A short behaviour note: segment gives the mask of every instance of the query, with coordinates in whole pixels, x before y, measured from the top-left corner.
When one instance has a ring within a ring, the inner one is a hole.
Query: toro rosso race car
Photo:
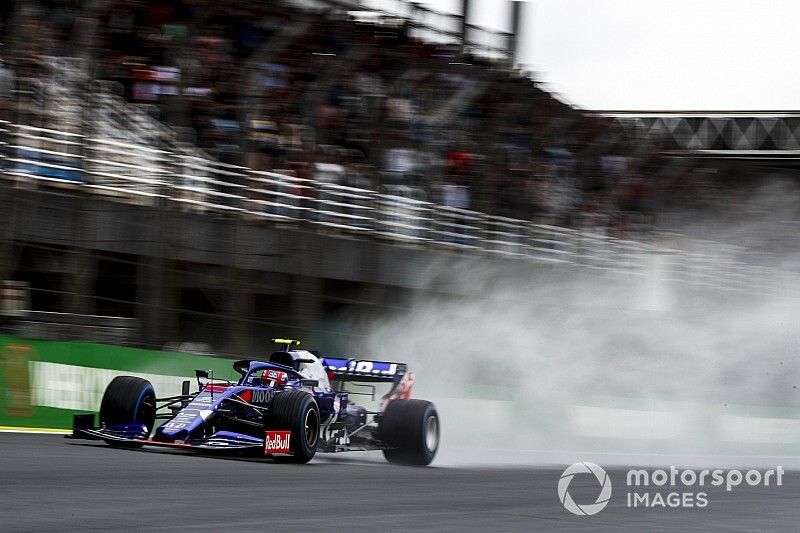
[[[236,383],[210,378],[208,371],[196,370],[198,392],[189,393],[190,381],[184,381],[181,395],[158,399],[150,381],[134,376],[118,376],[111,381],[104,393],[99,411],[100,427],[95,427],[95,414],[75,415],[71,438],[101,439],[117,447],[165,446],[198,451],[236,451],[271,456],[278,460],[306,463],[318,452],[329,453],[347,451],[381,450],[388,462],[415,465],[427,465],[434,459],[439,443],[439,417],[432,402],[410,398],[414,377],[404,363],[322,357],[310,351],[291,349],[299,341],[274,339],[283,348],[264,360],[237,360],[232,367],[242,376]],[[388,384],[389,391],[381,397],[378,410],[370,410],[351,401],[351,397],[362,395],[376,400],[376,387],[382,383]]]

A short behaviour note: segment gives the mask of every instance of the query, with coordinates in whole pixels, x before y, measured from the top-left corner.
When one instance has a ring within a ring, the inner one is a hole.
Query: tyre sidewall
[[[267,417],[265,425],[266,429],[283,430],[290,430],[291,434],[290,447],[293,457],[285,459],[275,455],[276,460],[283,461],[288,460],[299,463],[305,463],[311,460],[315,454],[318,446],[320,435],[319,421],[320,415],[318,406],[313,396],[307,392],[295,389],[283,392],[275,396],[272,403],[271,410]],[[312,411],[315,438],[310,442],[306,440],[305,424],[306,418]]]
[[[389,462],[410,465],[427,465],[433,460],[439,447],[440,437],[440,427],[438,414],[434,405],[430,402],[423,400],[395,400],[387,406],[379,426],[381,441],[390,448],[384,450],[384,455]],[[436,446],[433,450],[427,447],[428,421],[433,417],[437,418],[435,429],[437,433]]]
[[[420,423],[421,423],[420,436],[421,441],[420,446],[425,463],[428,464],[433,460],[438,450],[440,439],[440,429],[439,425],[438,414],[433,404],[430,404],[421,418]],[[428,429],[428,420],[432,417],[436,417],[436,423],[435,429],[436,433],[436,445],[434,449],[429,449],[427,445]]]
[[[312,458],[316,452],[319,440],[319,411],[316,403],[311,395],[307,395],[303,402],[292,428],[292,450],[297,458]],[[307,442],[305,428],[306,416],[314,416],[316,421],[315,424],[316,428],[313,442]],[[313,415],[310,411],[314,411]]]

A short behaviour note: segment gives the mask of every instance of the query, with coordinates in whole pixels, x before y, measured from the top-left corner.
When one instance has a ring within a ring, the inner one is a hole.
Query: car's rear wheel
[[[320,416],[317,404],[312,395],[307,392],[298,390],[291,390],[276,394],[271,403],[266,422],[267,429],[286,430],[291,430],[290,447],[293,455],[288,460],[297,463],[307,463],[313,458],[317,450],[320,432]]]
[[[439,418],[435,407],[431,402],[423,400],[393,400],[388,405],[380,420],[379,427],[379,437],[382,443],[390,447],[383,450],[384,457],[391,463],[410,465],[429,465],[434,458],[439,446],[440,430]]]
[[[116,425],[131,424],[143,424],[145,428],[144,436],[148,436],[152,430],[155,421],[156,407],[156,397],[154,389],[150,382],[142,378],[131,376],[118,376],[113,379],[106,389],[101,402],[100,411],[100,422],[102,427],[109,428]],[[141,446],[141,444],[115,441],[110,439],[106,443],[114,446],[133,447]]]

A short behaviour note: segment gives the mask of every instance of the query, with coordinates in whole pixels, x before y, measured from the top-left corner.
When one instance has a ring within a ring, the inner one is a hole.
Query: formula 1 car
[[[426,400],[410,399],[414,378],[404,363],[323,357],[312,351],[290,349],[300,341],[285,339],[273,339],[283,348],[271,354],[267,361],[237,360],[232,366],[241,376],[237,383],[210,378],[208,371],[196,370],[198,392],[189,393],[190,381],[184,381],[181,395],[158,399],[150,382],[135,376],[116,376],[105,390],[99,410],[100,426],[95,428],[95,414],[75,415],[71,438],[101,439],[116,447],[164,446],[199,451],[232,451],[272,456],[277,460],[306,463],[318,452],[381,450],[388,462],[412,465],[427,465],[434,459],[439,443],[439,419],[435,406]],[[375,400],[376,386],[381,383],[389,384],[389,391],[380,398],[380,408],[371,411],[350,401],[351,396],[366,395]],[[167,421],[156,428],[158,420]]]

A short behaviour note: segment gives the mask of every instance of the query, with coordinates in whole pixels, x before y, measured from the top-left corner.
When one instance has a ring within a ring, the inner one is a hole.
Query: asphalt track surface
[[[68,440],[59,435],[1,434],[0,439],[0,531],[207,531],[446,531],[450,532],[539,531],[751,531],[755,530],[798,531],[800,515],[800,472],[786,472],[781,487],[742,487],[728,494],[724,489],[709,492],[709,506],[703,509],[627,508],[623,472],[612,470],[608,474],[618,484],[608,507],[594,516],[578,517],[567,512],[558,500],[556,487],[563,468],[416,468],[387,465],[379,456],[340,455],[330,459],[319,458],[306,465],[279,464],[263,460],[199,456],[162,449],[134,450],[113,449],[101,443]],[[579,495],[584,489],[596,492],[596,480],[576,477],[569,490]]]

